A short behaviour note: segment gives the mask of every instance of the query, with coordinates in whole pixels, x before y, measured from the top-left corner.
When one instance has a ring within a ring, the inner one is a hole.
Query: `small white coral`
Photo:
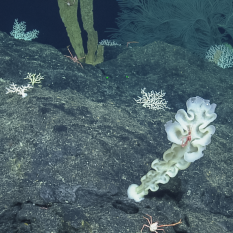
[[[121,46],[121,44],[119,44],[116,42],[112,40],[104,39],[100,41],[99,44],[105,46]]]
[[[26,86],[22,86],[24,85],[17,87],[17,84],[12,83],[12,85],[11,83],[8,89],[6,86],[7,91],[6,94],[13,93],[17,93],[17,94],[22,96],[22,98],[25,98],[27,95],[28,94],[24,92],[27,91],[27,90],[32,88],[34,87],[29,84]]]
[[[232,67],[233,65],[233,50],[231,49],[227,46],[223,44],[219,45],[211,46],[209,50],[207,51],[206,55],[206,59],[217,64],[219,67],[223,68],[223,69]]]
[[[26,22],[23,21],[19,23],[17,18],[16,20],[15,18],[14,26],[13,24],[13,29],[10,33],[12,37],[13,36],[16,39],[20,39],[24,40],[29,41],[38,37],[39,31],[35,29],[32,31],[28,31],[30,32],[25,33],[26,29]]]
[[[149,93],[150,92],[146,93],[145,90],[147,88],[142,88],[141,91],[142,97],[140,97],[138,96],[139,99],[133,99],[138,103],[142,103],[143,105],[143,107],[148,107],[149,109],[156,110],[164,110],[166,108],[170,109],[167,105],[167,101],[162,97],[164,97],[166,93],[164,93],[161,89],[161,92],[154,92],[153,90]]]
[[[23,79],[29,79],[30,80],[30,84],[34,87],[34,84],[40,84],[42,79],[44,79],[43,76],[41,76],[40,72],[38,75],[30,73],[28,73],[27,77]]]

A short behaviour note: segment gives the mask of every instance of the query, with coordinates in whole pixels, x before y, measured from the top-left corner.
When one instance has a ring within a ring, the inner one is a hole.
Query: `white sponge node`
[[[143,196],[145,195],[140,196],[142,195],[140,195],[136,192],[136,188],[139,186],[135,184],[131,184],[128,188],[127,193],[129,199],[133,199],[137,202],[139,202],[144,199]]]

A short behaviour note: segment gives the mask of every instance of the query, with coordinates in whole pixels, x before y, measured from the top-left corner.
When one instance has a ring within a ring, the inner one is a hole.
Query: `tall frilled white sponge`
[[[197,96],[198,97],[192,97],[186,102],[187,108],[187,112],[181,108],[175,115],[176,122],[168,121],[165,125],[165,130],[167,133],[167,137],[169,141],[173,142],[172,147],[163,154],[163,161],[156,159],[153,161],[151,167],[155,170],[150,170],[146,175],[141,178],[141,185],[131,184],[128,189],[128,197],[138,202],[144,199],[144,196],[148,194],[148,190],[155,191],[159,189],[158,183],[166,184],[169,181],[171,177],[175,177],[179,170],[183,170],[189,167],[190,164],[203,156],[203,150],[205,150],[207,145],[211,142],[211,137],[215,131],[215,127],[209,124],[215,120],[217,116],[215,112],[216,104],[210,104],[210,101]]]

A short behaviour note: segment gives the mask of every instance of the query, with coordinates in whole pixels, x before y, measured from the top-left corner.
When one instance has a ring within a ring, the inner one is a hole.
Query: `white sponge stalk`
[[[203,150],[205,150],[207,145],[211,142],[211,137],[215,131],[215,127],[209,124],[216,119],[217,115],[215,112],[216,104],[210,104],[209,101],[197,96],[189,99],[186,103],[187,107],[187,112],[181,108],[175,116],[176,122],[168,121],[165,125],[165,130],[167,133],[167,137],[169,141],[173,142],[172,147],[163,154],[163,161],[156,159],[153,161],[151,166],[153,170],[150,170],[146,175],[141,178],[141,185],[139,186],[135,184],[130,185],[128,189],[128,197],[135,200],[137,202],[143,200],[143,197],[148,194],[148,190],[155,191],[159,189],[158,183],[166,184],[169,181],[171,177],[175,177],[179,170],[183,170],[189,167],[190,164],[203,156]]]

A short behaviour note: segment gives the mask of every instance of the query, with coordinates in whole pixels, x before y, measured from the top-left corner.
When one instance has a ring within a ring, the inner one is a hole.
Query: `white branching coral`
[[[27,77],[23,79],[28,79],[31,81],[29,82],[33,87],[35,83],[36,84],[40,84],[42,79],[45,79],[43,77],[45,76],[41,76],[40,72],[38,75],[30,73],[28,73]]]
[[[12,37],[13,36],[16,39],[21,39],[27,41],[31,41],[33,39],[37,38],[39,33],[39,31],[35,29],[32,31],[26,32],[25,34],[26,28],[26,22],[23,21],[19,23],[17,18],[16,20],[15,18],[14,26],[13,24],[13,29],[10,33]]]
[[[100,41],[99,44],[105,46],[121,46],[121,44],[119,44],[116,42],[112,40],[104,39]]]
[[[217,64],[220,67],[224,69],[227,68],[229,68],[233,66],[233,49],[228,46],[224,44],[219,45],[211,46],[209,50],[207,51],[206,55],[206,59]]]
[[[160,92],[153,91],[153,90],[149,93],[150,92],[146,93],[145,90],[147,88],[142,88],[141,91],[142,97],[140,97],[138,96],[139,99],[133,99],[138,103],[144,104],[143,105],[143,107],[148,108],[154,110],[165,110],[165,108],[171,109],[167,106],[167,104],[168,102],[162,97],[164,97],[166,93],[161,90]]]
[[[11,84],[10,84],[9,88],[6,87],[7,92],[6,93],[6,94],[13,93],[17,93],[17,94],[22,96],[22,98],[25,98],[27,95],[28,94],[24,92],[29,90],[27,89],[30,89],[34,87],[29,84],[26,86],[16,86],[18,85],[13,83]]]

